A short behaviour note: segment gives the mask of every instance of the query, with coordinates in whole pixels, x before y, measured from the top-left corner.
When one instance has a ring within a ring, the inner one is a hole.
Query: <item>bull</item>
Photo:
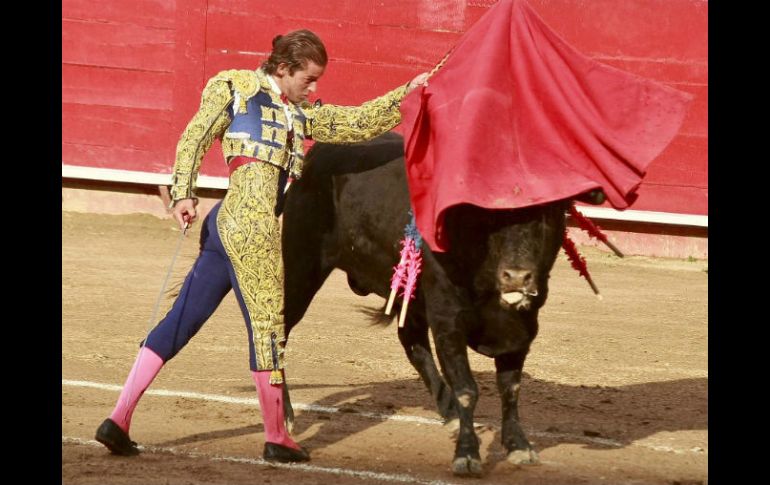
[[[445,422],[459,420],[452,470],[457,475],[479,476],[482,471],[478,437],[473,426],[474,411],[479,393],[469,365],[467,347],[495,360],[496,380],[502,403],[502,443],[507,451],[507,461],[517,464],[537,463],[538,457],[521,427],[518,414],[518,399],[523,365],[538,328],[538,312],[547,300],[549,275],[562,243],[569,200],[514,210],[488,210],[466,204],[448,209],[444,225],[450,249],[442,254],[423,245],[423,267],[415,299],[410,302],[404,327],[398,329],[398,338],[408,358],[424,382]],[[345,270],[350,288],[358,295],[375,294],[387,299],[393,270],[399,259],[400,243],[410,219],[402,137],[392,132],[367,142],[346,146],[317,143],[309,152],[304,177],[292,186],[285,203],[282,244],[285,264],[285,321],[287,338],[333,269]],[[438,372],[429,341],[430,328],[442,373]],[[293,419],[289,399],[285,415]]]

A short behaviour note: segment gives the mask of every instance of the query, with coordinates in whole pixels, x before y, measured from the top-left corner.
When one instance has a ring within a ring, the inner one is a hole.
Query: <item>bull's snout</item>
[[[500,288],[502,293],[512,292],[510,291],[526,292],[531,289],[533,278],[533,273],[529,270],[523,270],[505,269],[500,272],[499,276]]]
[[[519,309],[525,309],[530,307],[530,298],[538,294],[534,275],[531,270],[519,269],[503,269],[498,274],[498,281],[500,292],[501,305],[506,306],[514,306]]]

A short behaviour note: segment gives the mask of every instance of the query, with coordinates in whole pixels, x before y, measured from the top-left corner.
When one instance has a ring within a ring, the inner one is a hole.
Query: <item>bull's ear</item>
[[[606,200],[606,196],[602,189],[598,188],[585,193],[578,195],[575,199],[582,202],[594,205],[600,205]]]

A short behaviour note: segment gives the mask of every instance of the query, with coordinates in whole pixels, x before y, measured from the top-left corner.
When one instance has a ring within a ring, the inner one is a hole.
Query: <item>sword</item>
[[[181,233],[177,240],[177,244],[170,264],[159,293],[150,319],[148,325],[149,325],[146,337],[143,341],[141,347],[143,347],[147,337],[151,331],[156,318],[163,294],[164,294],[169,280],[172,273],[175,262],[180,251],[182,243],[190,226],[189,221],[185,218],[185,224]]]
[[[185,224],[177,240],[177,244],[173,256],[156,301],[152,314],[148,324],[148,329],[144,339],[141,342],[138,356],[135,365],[139,367],[142,356],[142,349],[145,347],[147,339],[153,327],[153,322],[155,322],[162,297],[165,291],[177,257],[181,249],[182,242],[185,237],[190,224],[188,218],[185,218]],[[131,388],[132,394],[134,390],[134,384],[136,377],[136,373],[134,373],[130,383],[125,384]],[[131,399],[131,395],[127,395],[126,399]]]

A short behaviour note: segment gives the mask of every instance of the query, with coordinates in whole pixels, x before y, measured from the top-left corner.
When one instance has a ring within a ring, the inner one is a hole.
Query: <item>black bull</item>
[[[468,361],[467,347],[495,359],[497,382],[502,402],[502,443],[508,452],[508,460],[516,464],[537,462],[537,457],[520,426],[517,407],[522,367],[538,328],[538,311],[547,299],[549,274],[564,238],[566,201],[517,210],[485,210],[467,205],[450,209],[444,224],[451,245],[447,253],[435,253],[423,244],[423,264],[415,299],[409,303],[405,326],[397,331],[408,358],[426,384],[443,418],[448,422],[460,418],[453,464],[454,473],[476,475],[481,473],[479,442],[472,423],[478,392]],[[394,266],[398,263],[401,244],[410,207],[405,174],[402,137],[391,133],[365,143],[348,146],[316,144],[309,153],[305,176],[292,187],[286,201],[283,228],[283,250],[285,265],[285,312],[286,334],[300,321],[317,291],[334,268],[346,271],[351,289],[359,295],[374,293],[387,299]],[[435,365],[428,338],[428,328],[432,331],[443,378]],[[291,420],[292,414],[289,404],[286,411]]]

